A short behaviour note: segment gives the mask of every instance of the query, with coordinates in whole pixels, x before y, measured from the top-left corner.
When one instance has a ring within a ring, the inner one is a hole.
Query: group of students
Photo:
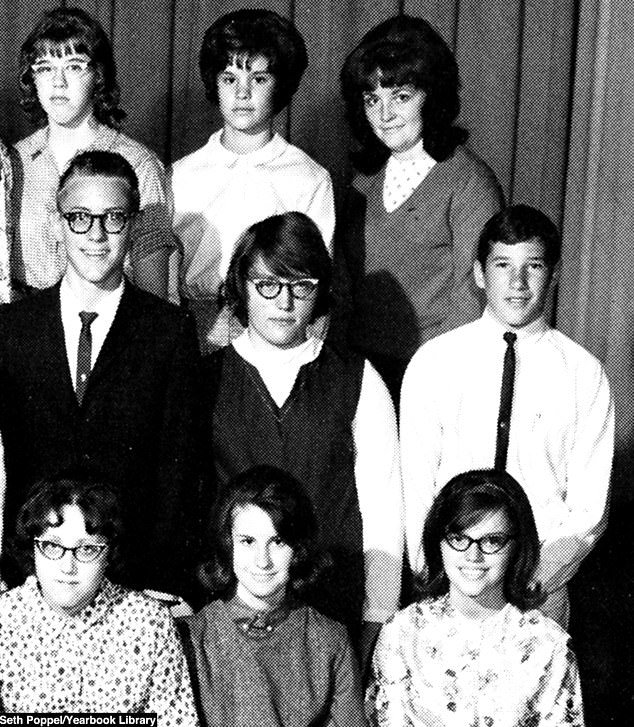
[[[455,725],[584,724],[578,678],[567,636],[567,583],[605,528],[613,441],[613,408],[608,381],[599,361],[546,323],[547,300],[558,277],[560,234],[544,214],[523,204],[506,208],[494,174],[464,144],[468,134],[454,124],[459,111],[457,65],[441,37],[423,20],[400,15],[370,30],[346,59],[341,78],[348,117],[359,144],[354,160],[358,170],[336,229],[331,178],[315,161],[273,132],[273,117],[290,102],[308,62],[303,40],[293,25],[272,11],[242,10],[221,17],[205,33],[199,61],[208,99],[219,106],[224,125],[203,147],[173,165],[169,185],[154,153],[123,135],[112,49],[101,27],[81,9],[65,8],[46,13],[22,46],[20,83],[24,109],[46,124],[4,157],[8,246],[0,267],[11,304],[0,307],[0,426],[4,447],[2,575],[12,588],[0,598],[0,707],[6,711],[157,711],[161,724],[356,725]],[[400,612],[404,537],[410,569],[417,575],[416,602]],[[216,600],[175,626],[161,599],[176,609],[203,603],[198,581]]]

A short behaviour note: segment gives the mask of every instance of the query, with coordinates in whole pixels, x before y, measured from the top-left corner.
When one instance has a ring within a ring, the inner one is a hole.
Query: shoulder
[[[365,174],[358,171],[353,178],[351,185],[351,189],[363,195],[367,195],[370,189],[384,173],[385,167],[384,165],[376,174]]]
[[[438,163],[442,182],[452,189],[457,193],[461,191],[469,191],[473,193],[484,194],[494,198],[500,204],[503,199],[502,191],[496,176],[489,166],[476,154],[466,146],[458,145],[451,156]]]
[[[458,327],[433,338],[423,344],[416,352],[408,365],[407,370],[411,374],[419,369],[431,367],[443,369],[455,361],[456,352],[464,347],[470,347],[479,337],[479,319]],[[468,353],[470,349],[466,348],[464,353]]]
[[[308,635],[311,643],[317,649],[321,649],[325,651],[336,652],[340,651],[349,646],[349,637],[346,627],[341,623],[326,616],[312,607],[307,605],[302,605],[300,608],[305,615]]]
[[[19,325],[24,321],[32,320],[35,321],[46,311],[51,311],[59,308],[59,286],[57,285],[43,290],[27,298],[7,304],[0,305],[0,325],[10,326],[15,323]],[[24,334],[28,335],[29,330],[22,330]]]
[[[0,632],[6,629],[10,630],[15,623],[26,623],[25,614],[32,612],[31,596],[32,590],[27,582],[1,594],[0,595]]]
[[[121,304],[146,316],[171,323],[175,325],[180,325],[190,318],[189,314],[182,308],[140,288],[126,280],[124,295],[122,298]]]
[[[581,369],[585,369],[589,373],[600,374],[604,374],[604,367],[598,359],[584,347],[557,329],[551,328],[547,334],[552,345],[556,347],[564,356],[567,363]]]
[[[46,136],[46,127],[39,129],[16,143],[14,147],[22,159],[28,159],[32,157],[32,155],[41,150],[45,144]]]
[[[172,177],[177,179],[182,176],[186,177],[192,174],[195,174],[214,165],[215,161],[214,149],[216,140],[220,132],[214,132],[206,143],[202,146],[190,153],[173,162],[171,169]]]
[[[301,149],[288,142],[281,137],[276,135],[275,142],[278,146],[281,153],[278,158],[283,161],[284,166],[291,166],[302,176],[311,181],[316,185],[325,182],[330,183],[330,173],[314,159]]]
[[[182,618],[178,619],[179,631],[188,636],[194,642],[199,641],[209,635],[224,630],[223,624],[228,624],[228,613],[227,604],[221,600],[214,600],[205,606],[195,614]]]
[[[570,635],[553,620],[537,609],[532,609],[523,612],[509,603],[507,607],[506,622],[513,632],[521,647],[528,652],[532,652],[538,647],[549,653],[560,650],[569,650]]]
[[[135,170],[150,165],[162,169],[163,166],[155,152],[140,142],[120,132],[118,130],[115,134],[111,150],[120,154],[128,161]]]

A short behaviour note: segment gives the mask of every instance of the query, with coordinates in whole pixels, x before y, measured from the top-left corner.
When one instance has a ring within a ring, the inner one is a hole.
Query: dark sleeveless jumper
[[[231,477],[255,465],[266,464],[277,466],[289,472],[302,483],[313,503],[319,527],[319,545],[332,556],[333,566],[304,598],[308,603],[327,615],[346,624],[355,632],[360,624],[364,592],[362,525],[354,474],[354,449],[352,425],[359,399],[364,362],[361,357],[339,354],[325,344],[317,359],[301,367],[289,397],[281,408],[276,405],[256,368],[247,362],[230,346],[208,357],[205,362],[207,429],[213,448],[213,464],[217,485],[221,489]]]

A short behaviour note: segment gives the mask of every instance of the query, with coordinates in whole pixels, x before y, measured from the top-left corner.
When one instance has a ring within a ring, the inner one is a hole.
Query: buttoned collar
[[[246,604],[236,594],[228,603],[228,609],[229,615],[239,632],[250,638],[258,640],[272,634],[278,626],[287,619],[290,612],[295,604],[292,599],[285,599],[278,607],[265,611],[257,610]]]
[[[228,149],[222,145],[221,140],[222,130],[219,130],[211,136],[206,146],[208,155],[213,158],[215,163],[231,168],[238,165],[251,166],[256,166],[267,165],[282,155],[288,146],[288,143],[279,134],[275,133],[270,141],[262,147],[249,153],[241,154],[236,153]]]
[[[106,317],[109,321],[114,318],[123,294],[125,284],[123,278],[120,285],[114,290],[103,295],[97,304],[93,305],[90,310],[98,314],[102,320]],[[76,317],[85,309],[73,292],[65,275],[61,282],[60,289],[60,303],[63,316]]]
[[[42,639],[53,639],[63,636],[69,629],[73,629],[75,633],[82,633],[105,619],[116,603],[120,602],[125,596],[125,591],[120,586],[113,584],[107,579],[103,580],[100,589],[92,603],[74,616],[66,616],[54,610],[44,599],[35,575],[30,575],[23,586],[25,593],[25,600],[30,609],[30,619],[37,624],[38,631]]]

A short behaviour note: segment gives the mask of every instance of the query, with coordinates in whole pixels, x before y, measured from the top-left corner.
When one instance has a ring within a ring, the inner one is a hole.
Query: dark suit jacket
[[[193,323],[181,310],[126,283],[118,311],[91,373],[82,405],[78,405],[70,375],[60,311],[59,284],[29,299],[0,308],[0,425],[4,441],[7,476],[5,532],[11,534],[18,510],[31,483],[69,467],[85,466],[119,489],[122,501],[126,536],[124,552],[130,586],[182,590],[182,572],[186,565],[188,532],[193,535],[196,492],[194,470],[195,405],[199,357]]]

